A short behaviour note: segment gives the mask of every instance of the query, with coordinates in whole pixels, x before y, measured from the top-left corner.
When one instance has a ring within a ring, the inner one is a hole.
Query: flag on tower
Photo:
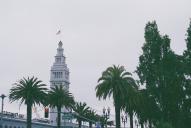
[[[60,30],[55,34],[58,35],[61,33],[61,30]]]

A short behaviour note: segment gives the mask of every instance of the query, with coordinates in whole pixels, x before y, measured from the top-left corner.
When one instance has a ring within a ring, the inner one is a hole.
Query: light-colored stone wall
[[[9,118],[3,117],[5,118],[1,118],[0,123],[0,127],[5,128],[26,128],[26,119],[11,118]],[[37,122],[33,122],[32,124],[32,128],[53,128],[50,124],[46,123]]]
[[[0,119],[0,128],[26,128],[26,119],[9,118],[8,118],[4,117],[3,119]],[[32,128],[56,128],[56,126],[53,126],[49,123],[45,123],[33,121],[32,124]],[[65,121],[64,125],[63,123],[61,128],[78,128],[78,124],[72,123],[66,123]],[[82,126],[82,128],[88,128],[88,126]]]

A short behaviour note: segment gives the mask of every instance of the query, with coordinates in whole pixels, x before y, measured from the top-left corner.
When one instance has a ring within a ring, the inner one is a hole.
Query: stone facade
[[[0,128],[26,128],[27,124],[26,126],[26,119],[24,118],[15,117],[7,116],[3,116],[0,120]],[[32,128],[53,128],[53,126],[47,121],[49,120],[40,120],[42,119],[35,120],[35,118],[32,122]]]
[[[25,128],[27,127],[26,118],[21,117],[13,115],[14,114],[8,115],[3,115],[3,117],[0,113],[0,128]],[[53,126],[50,122],[49,120],[45,119],[33,119],[32,122],[32,128],[56,128],[56,126]],[[65,122],[64,125],[63,123],[61,128],[78,128],[78,124],[69,122]],[[82,128],[88,128],[88,126],[82,126]]]

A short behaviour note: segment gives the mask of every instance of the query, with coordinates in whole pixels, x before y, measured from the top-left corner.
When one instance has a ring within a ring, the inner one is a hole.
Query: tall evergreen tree
[[[187,63],[191,63],[191,59],[190,61],[191,57],[191,19],[190,22],[189,26],[187,30],[187,35],[186,33],[187,37],[185,41],[186,41],[186,50],[184,51],[184,55],[185,59],[189,62]]]
[[[179,109],[182,104],[184,79],[182,71],[182,62],[182,57],[175,54],[174,53],[170,48],[170,40],[167,35],[163,36],[162,37],[159,33],[158,28],[156,22],[150,22],[146,25],[145,30],[145,43],[142,49],[143,49],[143,53],[140,57],[139,60],[140,62],[138,67],[137,68],[137,73],[140,79],[141,83],[146,85],[146,89],[148,90],[148,96],[152,99],[154,99],[154,102],[158,108],[160,112],[160,117],[155,116],[151,116],[155,119],[152,119],[154,125],[157,122],[153,120],[163,120],[167,121],[171,123],[175,126],[179,126],[179,118],[180,113]]]
[[[153,103],[159,102],[157,96],[159,95],[159,91],[157,90],[158,84],[158,73],[159,75],[158,68],[159,68],[158,66],[160,62],[161,53],[160,52],[160,48],[162,40],[160,35],[158,29],[156,22],[150,22],[146,25],[145,30],[145,42],[143,48],[142,46],[143,53],[139,58],[139,65],[137,68],[137,73],[140,79],[141,84],[146,85],[146,87],[148,91],[148,96],[156,101]],[[150,118],[149,120],[151,120]]]
[[[191,19],[190,22],[189,26],[187,30],[187,37],[185,41],[186,41],[186,50],[185,50],[183,55],[184,59],[184,67],[183,65],[185,79],[186,83],[184,87],[184,92],[185,96],[183,101],[184,105],[183,104],[182,114],[183,112],[182,117],[183,117],[185,122],[183,123],[187,126],[191,126],[191,110],[190,112],[191,104]]]
[[[139,101],[137,105],[136,106],[136,114],[138,119],[141,126],[141,128],[144,128],[144,124],[148,123],[149,122],[155,122],[154,118],[155,120],[160,114],[160,113],[153,97],[150,97],[147,89],[141,89],[143,90],[139,90],[137,96],[138,94],[138,99]]]

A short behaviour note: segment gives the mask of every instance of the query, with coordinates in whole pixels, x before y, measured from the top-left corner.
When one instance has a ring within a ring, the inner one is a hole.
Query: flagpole
[[[58,37],[58,42],[62,40],[61,39],[62,33],[60,29],[56,32],[56,36]]]

